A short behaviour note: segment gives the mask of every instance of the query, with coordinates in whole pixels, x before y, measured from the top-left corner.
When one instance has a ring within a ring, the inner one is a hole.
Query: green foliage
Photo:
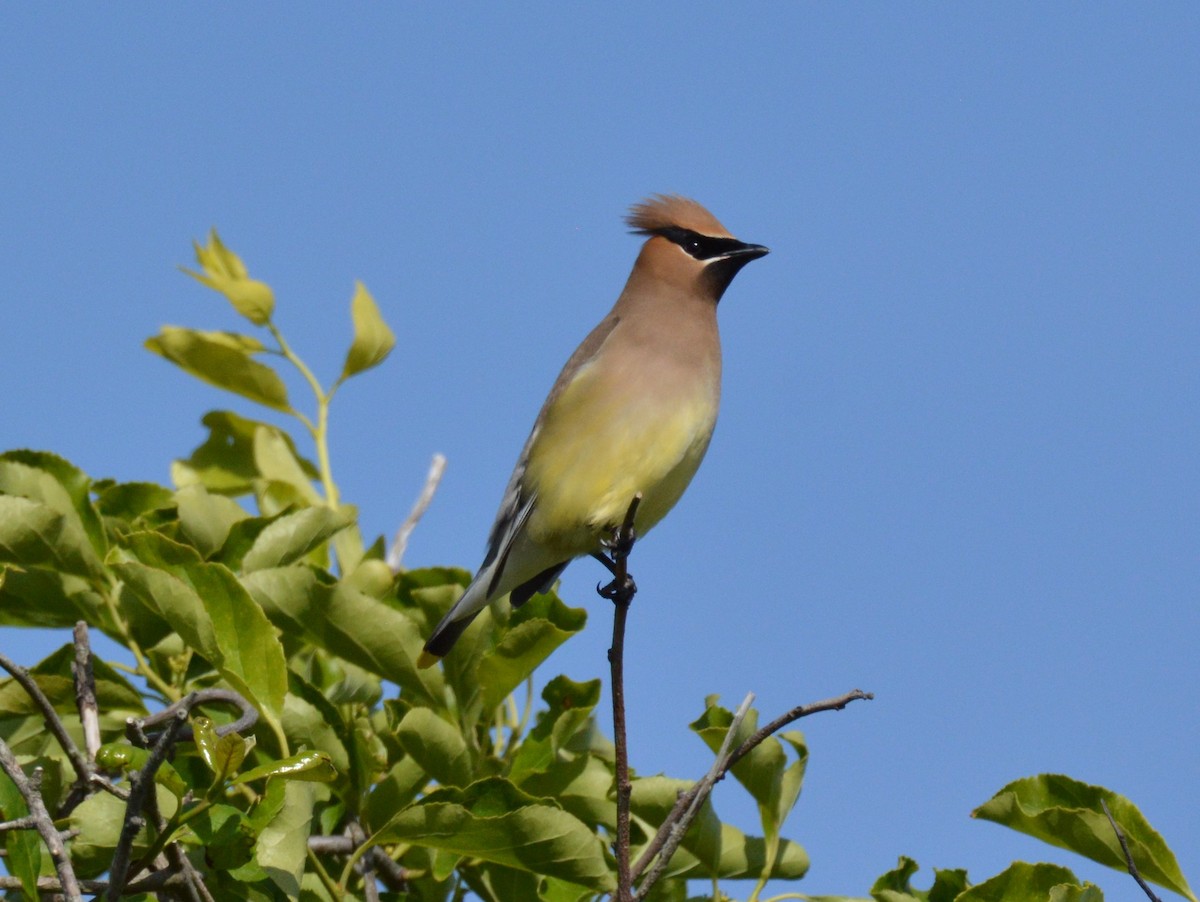
[[[549,593],[514,611],[502,603],[484,610],[438,669],[416,668],[423,638],[460,595],[470,575],[454,567],[391,572],[383,560],[383,541],[363,542],[353,508],[340,501],[328,452],[327,411],[339,386],[385,361],[396,341],[365,286],[356,285],[351,304],[353,336],[339,375],[326,389],[286,342],[273,321],[275,297],[212,232],[190,275],[225,297],[261,336],[165,327],[146,346],[193,376],[297,421],[314,451],[310,461],[280,427],[222,409],[204,414],[205,440],[171,468],[173,486],[94,479],[55,454],[22,450],[0,454],[0,626],[67,628],[82,620],[129,651],[126,662],[93,662],[101,741],[95,762],[119,783],[146,768],[150,753],[127,738],[126,720],[143,718],[202,689],[234,690],[259,712],[256,727],[237,732],[224,705],[208,702],[191,711],[191,733],[154,772],[154,807],[133,842],[131,875],[169,848],[182,848],[216,899],[263,901],[361,899],[368,881],[380,880],[399,899],[573,902],[605,896],[614,889],[614,754],[593,716],[602,695],[600,680],[548,679],[535,702],[535,672],[560,645],[584,628],[587,614]],[[685,902],[689,878],[712,886],[711,899],[725,899],[719,881],[751,880],[756,900],[770,880],[798,880],[809,868],[804,849],[782,836],[783,823],[799,799],[809,753],[801,732],[772,735],[734,765],[731,773],[757,804],[763,836],[752,837],[723,822],[706,801],[648,901]],[[974,813],[1118,868],[1125,865],[1098,804],[1105,799],[1127,834],[1143,875],[1197,902],[1165,844],[1127,800],[1105,790],[1046,775],[1013,783]],[[79,877],[98,877],[109,870],[128,815],[124,801],[103,791],[72,799],[76,774],[36,704],[15,680],[0,681],[0,737],[29,773],[41,767],[44,802],[73,831],[67,846]],[[1100,892],[1056,865],[1017,865],[973,887],[962,870],[938,870],[929,891],[910,886],[917,864],[905,858],[870,889],[878,902],[1007,900],[1100,901]],[[632,858],[638,860],[690,781],[634,774],[632,789]],[[71,644],[65,644],[29,672],[70,735],[82,745]],[[55,872],[34,830],[0,832],[8,869],[31,899],[35,879]],[[714,751],[720,749],[735,718],[712,697],[690,728]],[[295,408],[276,365],[292,366],[313,392],[312,413]],[[0,773],[0,820],[23,818],[28,811],[12,780]],[[312,837],[350,838],[340,853],[309,850]],[[750,711],[733,738],[733,748],[757,729],[757,712]]]

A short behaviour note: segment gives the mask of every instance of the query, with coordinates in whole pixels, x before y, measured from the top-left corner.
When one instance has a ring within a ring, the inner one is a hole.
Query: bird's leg
[[[591,556],[602,563],[614,578],[606,585],[597,585],[597,592],[603,597],[620,604],[629,605],[637,591],[636,583],[628,572],[627,560],[636,541],[634,522],[642,497],[641,493],[637,493],[631,501],[622,525],[612,528],[611,538],[603,544],[609,552],[600,551],[592,552]]]

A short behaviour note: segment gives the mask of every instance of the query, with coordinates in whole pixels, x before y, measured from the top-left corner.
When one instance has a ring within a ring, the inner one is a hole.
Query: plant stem
[[[326,392],[309,367],[291,348],[273,322],[267,322],[267,327],[278,344],[280,353],[297,369],[308,383],[317,401],[317,421],[315,425],[306,417],[297,413],[297,417],[306,425],[312,435],[316,448],[319,470],[327,505],[336,510],[339,505],[339,496],[337,487],[332,476],[328,446],[328,417],[330,403],[338,387],[337,382]]]

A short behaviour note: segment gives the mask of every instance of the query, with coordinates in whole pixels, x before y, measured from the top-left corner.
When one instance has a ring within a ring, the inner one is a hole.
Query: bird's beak
[[[768,248],[761,245],[738,242],[737,245],[731,247],[717,259],[739,259],[743,264],[764,256],[770,252]]]

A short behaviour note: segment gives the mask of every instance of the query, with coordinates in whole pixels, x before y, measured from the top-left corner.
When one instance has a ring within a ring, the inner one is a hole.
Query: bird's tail
[[[478,610],[452,621],[449,614],[441,621],[424,646],[417,663],[418,668],[425,669],[433,665],[450,651],[461,635],[472,622],[478,614]]]

